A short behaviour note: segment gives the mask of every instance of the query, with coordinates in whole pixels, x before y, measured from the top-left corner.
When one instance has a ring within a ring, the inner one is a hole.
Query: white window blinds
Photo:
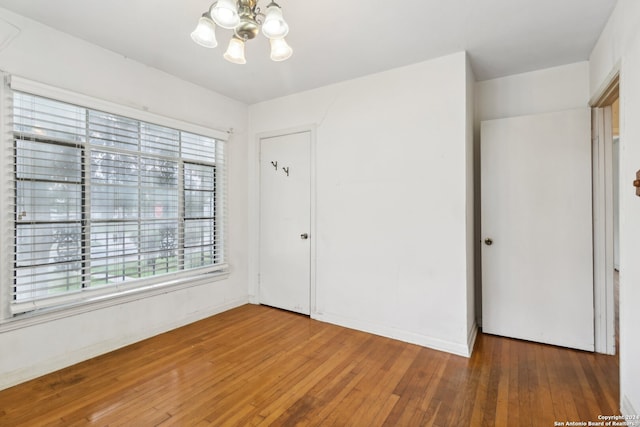
[[[11,111],[14,199],[14,279],[11,285],[11,312],[17,313],[79,302],[94,297],[165,285],[225,269],[226,179],[224,141],[215,138],[13,90]]]

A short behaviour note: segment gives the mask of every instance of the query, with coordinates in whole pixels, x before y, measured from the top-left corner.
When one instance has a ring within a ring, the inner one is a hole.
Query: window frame
[[[2,285],[0,292],[0,331],[18,321],[38,317],[48,317],[81,312],[165,293],[175,290],[225,279],[230,275],[226,255],[227,206],[226,147],[230,133],[162,116],[53,87],[14,76],[4,75],[5,82],[0,89],[0,126],[3,136],[3,148],[0,153],[0,195],[3,201],[12,200],[7,206],[13,206],[18,186],[13,163],[15,137],[12,124],[12,94],[14,90],[86,108],[133,119],[140,122],[153,124],[215,139],[217,144],[222,144],[222,161],[213,165],[216,182],[214,192],[216,198],[214,219],[221,219],[213,231],[212,246],[220,239],[221,263],[203,267],[143,278],[99,289],[86,288],[87,292],[81,291],[78,298],[66,296],[46,298],[46,303],[27,302],[21,307],[13,301],[13,289],[15,285],[15,259],[13,254],[16,243],[17,220],[14,216],[14,209],[7,209],[0,214],[0,236],[2,240],[0,247],[0,277]],[[83,154],[90,161],[90,152],[92,148],[100,150],[100,146],[91,147],[88,140],[81,151],[89,150]],[[178,188],[178,197],[184,199],[187,190],[182,181]],[[187,213],[183,210],[178,212],[180,227],[184,227]],[[195,163],[187,158],[181,158],[182,164]],[[83,177],[83,186],[91,177]],[[83,246],[90,240],[85,237]],[[178,249],[184,251],[184,243]],[[90,246],[83,250],[91,251]],[[179,175],[185,171],[180,168]]]

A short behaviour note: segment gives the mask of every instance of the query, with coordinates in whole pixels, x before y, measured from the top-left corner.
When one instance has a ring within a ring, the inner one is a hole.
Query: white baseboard
[[[472,349],[470,345],[474,342],[477,334],[477,326],[470,331],[469,340],[467,344],[453,342],[423,335],[386,326],[330,314],[324,313],[322,314],[311,314],[313,319],[333,324],[340,326],[365,332],[418,345],[436,350],[442,351],[465,357],[470,357]]]
[[[11,372],[2,372],[0,379],[0,390],[2,390],[39,377],[118,349],[143,340],[201,320],[248,303],[248,298],[244,297],[234,300],[228,301],[205,310],[188,313],[183,317],[166,322],[140,332],[134,336],[127,336],[105,341],[101,341],[97,344],[78,349],[72,352],[48,359],[46,363],[41,363],[34,366],[30,366]]]
[[[621,402],[621,411],[622,415],[627,416],[636,416],[640,415],[640,413],[637,411],[635,409],[626,395],[622,397]]]

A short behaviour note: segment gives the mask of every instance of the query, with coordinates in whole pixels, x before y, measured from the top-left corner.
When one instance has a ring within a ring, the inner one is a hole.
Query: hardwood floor
[[[479,334],[473,357],[469,359],[311,320],[306,317],[266,307],[247,305],[0,392],[0,426],[75,426],[82,425],[117,426],[283,425],[408,426],[553,426],[555,421],[598,421],[598,415],[619,414],[617,357],[600,355]]]

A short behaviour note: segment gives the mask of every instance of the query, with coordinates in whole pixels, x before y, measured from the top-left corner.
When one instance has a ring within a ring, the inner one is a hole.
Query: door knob
[[[493,240],[490,238],[486,238],[484,241],[485,244],[489,246],[491,246],[493,244]]]
[[[300,238],[303,240],[309,239],[307,238],[309,237],[307,233],[304,233],[300,235]]]

